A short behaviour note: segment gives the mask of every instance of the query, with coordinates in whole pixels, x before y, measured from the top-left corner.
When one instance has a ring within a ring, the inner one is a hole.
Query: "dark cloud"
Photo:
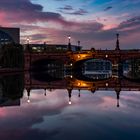
[[[8,22],[16,23],[19,22],[25,22],[29,23],[41,21],[42,22],[48,22],[50,21],[62,24],[68,24],[68,23],[59,13],[49,12],[44,12],[43,10],[43,6],[38,4],[34,4],[29,0],[20,0],[22,1],[16,0],[12,1],[6,0],[1,0],[0,3],[0,12],[6,14],[5,20]]]
[[[113,8],[112,6],[109,6],[105,8],[104,11],[107,11]]]
[[[81,9],[81,8],[77,10],[76,10],[71,7],[71,10],[69,7],[69,9],[65,7],[61,8],[60,7],[59,12],[60,12],[64,14],[75,15],[84,15],[88,13],[88,11],[84,9]]]
[[[48,37],[45,39],[51,39],[54,41],[51,43],[67,43],[67,40],[65,41],[66,36],[70,34],[72,37],[73,42],[77,43],[77,40],[80,40],[82,46],[83,44],[84,48],[90,48],[91,46],[95,46],[95,48],[106,48],[111,49],[115,48],[116,37],[115,35],[117,32],[120,33],[121,44],[121,48],[136,48],[137,46],[138,41],[137,38],[133,38],[134,41],[135,39],[135,44],[132,46],[131,47],[132,43],[128,42],[132,36],[134,36],[138,33],[140,32],[140,18],[138,17],[134,17],[130,19],[125,21],[124,21],[118,25],[119,26],[111,29],[105,30],[103,29],[104,25],[95,21],[81,22],[69,22],[68,27],[70,28],[59,29],[55,29],[42,27],[35,27],[37,26],[28,27],[27,25],[27,28],[23,26],[24,27],[24,31],[31,29],[31,30],[35,30],[38,28],[38,32],[40,33],[36,36],[34,34],[33,36],[33,40],[37,39],[37,37],[38,36],[40,41],[43,42],[43,38]],[[47,34],[47,35],[44,34],[48,33]],[[126,40],[127,38],[127,42]]]
[[[94,21],[80,21],[82,22],[70,21],[66,20],[60,13],[50,12],[44,12],[43,10],[43,6],[39,4],[35,4],[33,3],[29,0],[16,0],[12,1],[6,0],[1,0],[0,3],[0,23],[1,25],[5,25],[5,23],[10,23],[10,25],[14,26],[21,27],[22,34],[24,31],[24,34],[29,31],[38,31],[37,35],[35,35],[35,32],[31,35],[34,42],[38,37],[38,41],[43,42],[41,41],[50,38],[56,43],[59,41],[59,43],[64,43],[64,37],[70,34],[72,35],[76,43],[76,40],[81,40],[81,42],[85,42],[82,44],[87,47],[87,46],[91,46],[93,44],[97,45],[98,42],[98,44],[97,48],[105,44],[108,46],[107,42],[112,42],[114,41],[116,32],[118,32],[121,34],[121,38],[128,38],[133,35],[140,32],[140,17],[138,16],[122,22],[118,27],[109,29],[108,30],[104,30],[104,26],[101,22],[103,21],[98,18],[96,19],[100,22]],[[68,5],[63,6],[65,7],[61,7],[61,12],[66,14],[77,15],[84,15],[88,13],[89,12],[83,9],[74,9],[72,6]],[[58,23],[60,24],[62,28],[58,29],[54,29],[46,27],[47,28],[43,27],[34,26],[30,25],[38,22],[42,22],[40,23],[49,22],[53,22],[57,24]],[[110,6],[105,9],[105,11],[109,10],[113,7],[111,6]],[[113,45],[109,47],[111,48],[115,47]],[[136,38],[135,40],[134,38],[135,42],[137,42]],[[128,45],[130,46],[130,42]],[[127,40],[126,43],[124,44],[127,44]]]
[[[134,17],[123,22],[119,25],[119,28],[126,28],[131,27],[135,27],[139,25],[140,25],[140,16],[136,16],[138,17]]]
[[[73,10],[73,7],[70,5],[66,5],[63,7],[58,8],[61,10],[69,10],[67,11],[72,10]]]
[[[71,13],[68,14],[79,15],[84,15],[88,13],[88,11],[83,9],[80,9]]]

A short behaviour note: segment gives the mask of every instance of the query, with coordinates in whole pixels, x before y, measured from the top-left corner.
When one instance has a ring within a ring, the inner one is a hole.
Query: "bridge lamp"
[[[71,42],[71,36],[69,34],[68,38],[70,44]]]
[[[108,55],[105,55],[106,58],[108,58]]]
[[[29,97],[28,95],[27,103],[30,103],[31,102],[29,98]]]
[[[31,43],[30,42],[29,36],[26,40],[27,44]]]
[[[73,102],[69,101],[69,105],[73,104],[71,103]]]
[[[106,83],[106,87],[108,87],[108,83]]]
[[[71,105],[72,104],[71,99],[71,97],[69,97],[69,101],[68,104]]]
[[[79,86],[82,84],[79,82],[78,85]]]
[[[80,55],[78,55],[78,58],[80,58]]]

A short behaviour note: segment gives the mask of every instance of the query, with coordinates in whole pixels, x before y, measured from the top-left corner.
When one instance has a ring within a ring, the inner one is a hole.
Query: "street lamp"
[[[71,51],[72,50],[71,47],[71,36],[69,34],[68,39],[68,50]]]
[[[31,102],[29,96],[28,97],[27,103],[30,103]]]
[[[28,36],[26,40],[27,44],[31,43],[30,42],[30,38]]]
[[[70,35],[68,36],[69,44],[71,44],[71,36]]]

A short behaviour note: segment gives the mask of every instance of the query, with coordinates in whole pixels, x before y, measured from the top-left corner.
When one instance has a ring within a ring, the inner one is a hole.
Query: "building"
[[[60,44],[29,44],[29,47],[32,52],[46,52],[44,51],[49,52],[63,52],[68,50],[68,45]],[[80,51],[82,47],[81,46],[71,45],[72,52],[73,51]],[[27,45],[26,43],[25,45],[23,45],[25,49]]]
[[[112,74],[111,62],[106,60],[95,59],[91,59],[87,61],[84,63],[84,68],[83,75],[85,75],[87,77],[94,79],[102,79],[109,78]]]
[[[0,27],[0,45],[8,44],[12,43],[19,44],[20,42],[20,29],[18,28],[14,28]]]

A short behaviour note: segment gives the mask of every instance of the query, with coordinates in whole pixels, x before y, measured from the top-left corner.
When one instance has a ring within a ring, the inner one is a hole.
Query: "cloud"
[[[33,4],[31,1],[27,0],[20,0],[22,1],[16,0],[12,1],[6,0],[1,0],[0,3],[0,13],[3,13],[3,15],[1,14],[2,17],[5,13],[6,16],[3,17],[3,19],[5,22],[14,23],[23,22],[27,23],[44,22],[49,22],[49,21],[62,24],[68,24],[68,23],[59,13],[51,12],[44,12],[43,10],[43,6],[38,4]]]
[[[121,35],[121,42],[122,48],[131,48],[136,47],[140,43],[138,38],[137,35],[140,31],[140,17],[138,16],[132,17],[129,19],[122,22],[119,25],[115,24],[115,26],[109,22],[108,17],[104,18],[105,21],[99,19],[95,20],[85,20],[83,15],[87,15],[88,11],[84,9],[76,9],[70,5],[65,5],[64,7],[60,7],[61,13],[66,14],[83,16],[83,19],[77,19],[73,20],[63,17],[60,13],[54,12],[44,11],[43,6],[39,4],[35,4],[28,0],[20,0],[22,1],[16,0],[12,1],[6,0],[0,0],[0,26],[12,26],[21,28],[21,42],[26,42],[24,41],[27,36],[31,37],[33,43],[39,43],[46,42],[54,44],[55,43],[63,44],[67,43],[66,36],[70,34],[72,37],[73,44],[77,44],[77,40],[80,40],[84,48],[89,48],[94,45],[97,48],[115,48],[115,35],[118,31]],[[111,5],[105,9],[105,11],[109,10],[113,7]],[[122,16],[121,19],[122,21]]]
[[[72,10],[73,10],[73,7],[70,5],[66,5],[63,7],[58,8],[61,10],[69,10],[67,11]]]
[[[60,12],[64,14],[75,15],[83,15],[88,14],[88,11],[84,9],[80,8],[77,10],[74,9],[70,6],[65,7],[67,6],[63,7],[61,7],[59,8],[59,12]]]
[[[94,46],[96,48],[101,48],[106,49],[106,48],[110,49],[114,49],[115,48],[116,38],[116,33],[120,33],[120,40],[121,48],[132,48],[138,47],[137,44],[139,44],[138,34],[140,31],[139,17],[134,17],[130,19],[125,21],[124,21],[117,26],[118,27],[113,27],[109,29],[105,30],[104,29],[104,25],[95,21],[75,22],[69,22],[69,28],[65,28],[61,29],[57,28],[51,28],[35,26],[31,26],[24,27],[24,31],[33,30],[31,31],[38,32],[37,35],[33,34],[33,38],[31,33],[32,42],[43,43],[44,41],[49,43],[56,44],[54,43],[63,44],[67,44],[67,36],[70,34],[72,38],[72,44],[77,44],[77,40],[79,40],[81,41],[81,45],[85,48],[90,48]]]
[[[79,10],[69,13],[69,14],[76,15],[84,15],[88,13],[88,11],[83,9],[79,9]]]
[[[107,11],[113,8],[112,6],[109,6],[105,8],[104,11]]]

